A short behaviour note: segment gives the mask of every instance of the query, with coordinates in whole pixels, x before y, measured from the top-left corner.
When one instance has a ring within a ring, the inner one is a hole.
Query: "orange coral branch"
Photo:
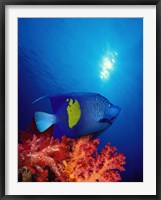
[[[102,151],[100,155],[96,154],[95,156],[94,153],[97,149],[96,145],[97,146],[99,142],[98,140],[91,141],[89,136],[88,136],[78,139],[77,141],[74,145],[73,150],[70,154],[70,158],[65,162],[64,163],[64,172],[69,175],[68,176],[71,180],[79,182],[87,182],[104,181],[108,182],[109,181],[118,181],[122,180],[117,170],[124,171],[124,167],[123,166],[125,163],[125,157],[123,154],[119,154],[115,153],[116,149],[115,147],[111,147],[110,144],[106,145],[106,146]]]

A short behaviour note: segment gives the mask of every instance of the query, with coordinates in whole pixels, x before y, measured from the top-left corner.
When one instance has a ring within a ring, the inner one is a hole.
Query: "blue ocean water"
[[[49,101],[45,100],[32,104],[34,100],[44,95],[71,92],[93,92],[102,94],[114,104],[121,106],[121,111],[116,120],[110,128],[100,135],[100,149],[110,142],[112,146],[116,146],[119,152],[123,152],[126,157],[126,163],[125,167],[126,171],[121,173],[122,178],[124,182],[134,182],[143,181],[143,19],[139,18],[58,18],[19,18],[18,21],[18,128],[24,130],[30,124],[35,111],[42,111],[52,113]]]

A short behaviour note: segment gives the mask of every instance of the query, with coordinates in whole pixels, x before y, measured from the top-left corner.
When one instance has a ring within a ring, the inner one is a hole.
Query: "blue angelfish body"
[[[38,128],[40,132],[44,131],[52,125],[55,124],[54,127],[53,137],[61,139],[62,136],[65,135],[71,138],[77,138],[86,135],[97,133],[97,134],[102,132],[109,127],[110,127],[118,115],[121,109],[117,106],[115,106],[107,99],[101,95],[96,93],[70,93],[68,94],[64,94],[56,96],[49,96],[53,110],[53,114],[49,114],[42,112],[35,112],[35,121]]]

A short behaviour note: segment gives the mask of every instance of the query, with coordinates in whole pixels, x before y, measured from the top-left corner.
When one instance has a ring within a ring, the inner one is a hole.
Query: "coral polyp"
[[[116,147],[112,147],[110,143],[109,143],[102,149],[101,153],[98,153],[98,149],[99,139],[92,139],[89,135],[77,139],[73,139],[63,136],[61,140],[55,139],[52,137],[53,127],[50,128],[43,133],[39,133],[37,129],[34,120],[33,123],[28,127],[26,131],[19,131],[18,159],[18,173],[19,181],[28,182],[32,181],[41,182],[46,182],[50,181],[55,182],[59,181],[64,182],[116,182],[121,180],[120,172],[125,170],[124,166],[125,164],[125,157],[123,153],[117,153]]]

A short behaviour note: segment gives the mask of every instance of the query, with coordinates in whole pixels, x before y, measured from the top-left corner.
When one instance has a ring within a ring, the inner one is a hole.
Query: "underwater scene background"
[[[89,92],[100,93],[114,104],[121,107],[121,111],[111,127],[97,137],[100,138],[99,151],[109,142],[119,150],[119,152],[123,152],[126,157],[125,171],[121,173],[122,181],[127,182],[138,182],[143,181],[143,19],[141,18],[19,18],[18,21],[18,130],[24,130],[30,124],[34,115],[35,111],[42,111],[52,113],[52,109],[49,100],[45,99],[32,105],[32,102],[38,98],[45,95],[55,95],[59,93],[78,92]]]

